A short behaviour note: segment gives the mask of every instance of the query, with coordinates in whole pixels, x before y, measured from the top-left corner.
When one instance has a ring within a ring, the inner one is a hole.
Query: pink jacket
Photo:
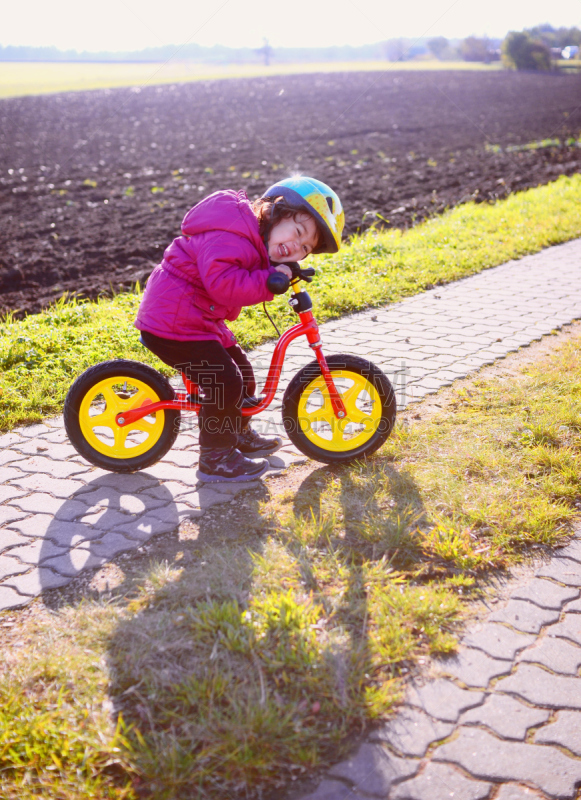
[[[149,277],[135,323],[136,327],[161,337],[176,340],[219,340],[225,348],[235,344],[236,338],[225,325],[224,320],[235,320],[239,315],[242,307],[272,300],[273,296],[266,288],[266,280],[274,268],[270,264],[266,248],[260,236],[258,223],[245,193],[228,190],[214,193],[203,200],[186,214],[182,224],[182,236],[175,239],[165,251],[163,259]]]

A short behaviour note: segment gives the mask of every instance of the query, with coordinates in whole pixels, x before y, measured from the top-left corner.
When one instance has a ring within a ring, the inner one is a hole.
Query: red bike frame
[[[242,408],[242,415],[246,417],[255,415],[266,409],[274,397],[282,371],[282,367],[288,346],[293,340],[302,335],[306,336],[310,346],[314,351],[327,387],[333,411],[337,419],[346,417],[346,410],[340,395],[337,391],[323,352],[317,323],[311,309],[299,313],[300,322],[290,328],[281,335],[274,349],[267,377],[260,402],[256,406]],[[168,409],[199,412],[200,404],[189,401],[187,396],[197,394],[198,386],[192,382],[182,373],[185,391],[177,391],[175,400],[152,402],[147,400],[138,408],[128,410],[117,415],[116,422],[121,427],[131,424],[142,418],[159,410]],[[295,279],[290,283],[295,294],[299,294],[297,287],[299,280]]]

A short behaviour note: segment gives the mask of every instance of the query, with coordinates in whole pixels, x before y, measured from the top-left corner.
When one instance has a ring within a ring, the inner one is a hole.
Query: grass
[[[569,59],[571,60],[559,59],[556,63],[556,67],[560,70],[568,73],[581,71],[581,60],[577,59]]]
[[[566,538],[578,513],[581,487],[581,336],[538,363],[502,377],[473,379],[451,393],[438,417],[401,424],[380,452],[370,460],[347,467],[293,470],[269,492],[256,490],[159,542],[160,558],[136,573],[134,554],[118,561],[116,587],[98,598],[63,602],[56,612],[42,611],[19,624],[15,611],[2,617],[17,622],[18,643],[7,642],[0,651],[0,790],[8,800],[147,797],[155,799],[258,797],[345,755],[351,736],[390,716],[401,695],[405,676],[428,657],[453,652],[459,627],[466,614],[465,598],[476,596],[492,574]]]
[[[107,799],[128,797],[128,792],[119,785],[118,776],[122,774],[124,783],[132,768],[126,754],[130,742],[125,738],[122,718],[113,720],[111,703],[107,698],[108,682],[103,657],[108,635],[118,613],[103,605],[88,609],[70,608],[55,617],[55,625],[30,623],[25,631],[29,639],[23,650],[18,650],[21,641],[0,656],[0,788],[2,797],[24,800],[41,797]],[[82,785],[82,794],[76,793]]]
[[[446,283],[581,235],[581,217],[578,212],[581,197],[581,176],[562,177],[549,185],[518,193],[493,205],[470,202],[408,230],[372,230],[354,239],[337,255],[316,257],[317,277],[309,287],[317,319],[321,322],[367,307],[384,305],[418,293],[437,284]],[[15,321],[8,318],[0,325],[0,424],[3,430],[59,413],[71,381],[86,368],[101,361],[121,357],[133,358],[169,371],[139,344],[136,330],[131,326],[141,297],[138,291],[95,302],[61,301],[45,312]],[[244,309],[233,328],[243,346],[251,349],[274,335],[260,305]],[[285,296],[277,298],[269,307],[280,328],[295,323]]]
[[[279,75],[357,71],[492,70],[500,66],[466,62],[415,61],[393,63],[385,61],[274,64],[268,67],[261,64],[238,64],[212,65],[172,59],[165,63],[132,63],[0,62],[0,98],[70,91],[154,85],[216,79]]]
[[[563,141],[559,138],[551,138],[538,141],[535,141],[520,145],[510,145],[503,148],[499,145],[489,143],[485,144],[485,151],[496,153],[507,152],[507,153],[552,148],[559,148],[564,146],[569,147],[581,147],[581,138],[570,137]]]

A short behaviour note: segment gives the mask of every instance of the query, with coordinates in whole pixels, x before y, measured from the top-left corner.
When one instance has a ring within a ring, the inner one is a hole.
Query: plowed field
[[[175,234],[187,209],[215,189],[242,188],[255,198],[274,181],[296,170],[327,181],[339,192],[346,209],[348,234],[376,224],[404,227],[471,198],[485,202],[581,169],[581,147],[567,146],[522,150],[505,149],[549,138],[578,138],[581,131],[581,76],[482,72],[393,73],[346,73],[229,80],[28,97],[0,100],[0,311],[36,312],[67,290],[91,297],[145,279]]]

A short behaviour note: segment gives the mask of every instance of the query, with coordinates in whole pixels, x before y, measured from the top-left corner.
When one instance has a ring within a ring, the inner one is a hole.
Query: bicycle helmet
[[[323,243],[313,250],[313,253],[336,253],[340,249],[345,217],[341,202],[337,194],[326,184],[316,179],[305,176],[296,176],[279,181],[272,186],[263,194],[262,199],[274,201],[277,197],[282,197],[292,206],[303,208],[315,218],[323,239]]]

